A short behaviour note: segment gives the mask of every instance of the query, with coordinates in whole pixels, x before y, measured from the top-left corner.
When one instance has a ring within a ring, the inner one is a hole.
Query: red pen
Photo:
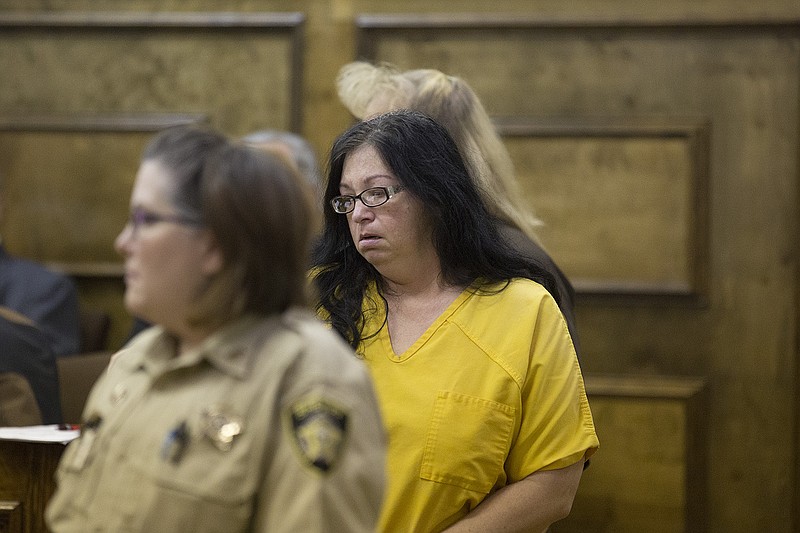
[[[80,425],[76,424],[59,424],[58,427],[59,430],[78,430],[80,429]]]

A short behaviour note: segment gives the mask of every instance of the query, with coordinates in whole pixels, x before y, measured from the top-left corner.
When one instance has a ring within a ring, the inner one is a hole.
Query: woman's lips
[[[127,283],[135,279],[136,277],[136,273],[130,270],[125,270],[124,275],[124,281]]]
[[[359,245],[363,247],[368,247],[376,243],[380,238],[379,236],[369,234],[371,235],[362,235],[359,239]]]

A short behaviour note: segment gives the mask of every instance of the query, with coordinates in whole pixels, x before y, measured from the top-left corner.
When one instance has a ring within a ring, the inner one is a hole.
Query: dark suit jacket
[[[0,373],[14,373],[23,376],[29,383],[37,402],[43,423],[48,424],[60,423],[62,419],[58,376],[55,358],[44,335],[36,326],[16,322],[0,315]]]
[[[11,256],[0,245],[0,306],[5,306],[25,316],[34,322],[44,335],[47,342],[54,355],[59,356],[76,354],[80,352],[79,306],[77,291],[74,282],[67,276],[50,270],[35,262]]]

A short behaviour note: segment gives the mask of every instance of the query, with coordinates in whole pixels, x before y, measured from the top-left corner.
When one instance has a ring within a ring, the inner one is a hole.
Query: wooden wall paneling
[[[610,160],[622,167],[648,163],[647,159],[660,158],[663,173],[656,177],[662,185],[662,193],[681,194],[671,188],[669,172],[678,172],[690,188],[690,197],[672,198],[678,205],[661,202],[661,218],[656,222],[651,211],[646,229],[637,227],[635,218],[620,211],[608,224],[615,224],[616,240],[604,251],[587,248],[585,242],[599,242],[591,231],[602,232],[604,220],[594,220],[571,204],[577,196],[557,197],[557,205],[550,206],[541,237],[559,264],[572,279],[579,294],[589,296],[603,295],[606,300],[635,295],[670,295],[701,306],[706,300],[708,272],[708,225],[707,221],[709,154],[707,118],[701,117],[693,123],[665,113],[628,116],[621,109],[611,116],[595,111],[575,117],[572,109],[561,110],[558,115],[527,115],[526,109],[504,109],[507,114],[497,118],[501,132],[511,137],[529,136],[538,138],[579,139],[583,128],[587,139],[664,139],[648,147],[634,147],[635,142],[613,144],[605,149],[598,144],[586,147],[594,158]],[[520,71],[528,67],[527,60],[515,65],[513,61],[496,62],[492,57],[512,57],[511,48],[496,52],[488,45],[510,39],[512,48],[520,40],[535,41],[543,35],[561,43],[578,38],[571,31],[586,30],[595,36],[643,25],[661,30],[672,26],[651,22],[562,19],[543,21],[531,18],[448,14],[440,16],[422,15],[361,15],[356,18],[358,58],[390,60],[410,68],[429,66],[464,76],[480,94],[486,94],[475,81],[489,82],[488,92],[512,78],[528,78],[539,75]],[[531,170],[524,165],[534,159],[529,151],[527,160],[520,160],[526,152],[518,149],[515,162],[534,211],[543,211],[535,203],[553,175],[535,175],[536,181],[525,181]],[[647,201],[655,205],[635,204],[636,198],[618,198],[620,207],[644,210],[657,205],[654,191]],[[499,71],[486,75],[478,66],[471,77],[463,70],[482,59],[498,66]],[[506,105],[527,105],[518,93],[500,102]],[[583,217],[577,225],[559,225],[561,220],[576,214]],[[675,214],[675,225],[669,228],[669,207],[686,210]],[[649,242],[635,241],[624,234],[632,230],[633,237],[649,238]],[[676,139],[686,141],[677,145],[668,141]],[[472,53],[483,49],[480,59]],[[645,264],[649,252],[654,259]],[[548,231],[555,234],[548,242]]]
[[[65,12],[61,13],[0,13],[0,71],[15,72],[15,76],[0,78],[0,113],[42,114],[47,113],[189,112],[206,114],[212,123],[233,135],[241,135],[261,128],[278,128],[299,131],[302,126],[304,15],[296,12],[282,13],[188,12],[183,13]],[[41,84],[43,71],[47,72],[48,84]]]
[[[109,115],[0,117],[0,175],[4,181],[5,212],[0,228],[4,244],[10,253],[40,262],[73,276],[77,282],[82,305],[105,310],[111,315],[111,344],[118,348],[130,329],[131,319],[120,303],[123,291],[121,259],[113,247],[114,240],[125,224],[130,193],[143,148],[153,134],[166,127],[205,121],[204,115],[143,114],[135,115]]]
[[[707,120],[644,119],[566,120],[516,116],[496,119],[496,124],[518,166],[518,176],[526,196],[537,200],[535,211],[548,223],[540,230],[542,239],[581,296],[600,295],[607,298],[639,296],[672,297],[701,306],[707,299],[708,249],[708,127]]]
[[[203,115],[174,115],[149,114],[139,115],[0,117],[0,172],[4,177],[6,212],[3,227],[4,242],[12,253],[42,262],[58,263],[70,274],[107,273],[109,263],[119,265],[119,259],[113,248],[113,241],[125,222],[128,210],[128,199],[144,145],[154,133],[168,126],[204,121]]]
[[[434,68],[466,78],[493,116],[584,125],[597,121],[622,126],[659,117],[663,124],[678,124],[684,116],[703,121],[697,136],[690,127],[676,138],[618,139],[605,145],[604,156],[636,146],[635,157],[621,159],[623,169],[646,153],[667,155],[661,162],[680,161],[677,174],[686,182],[707,177],[707,190],[682,204],[692,209],[681,228],[692,264],[685,277],[699,296],[677,296],[688,291],[684,283],[667,296],[630,297],[630,287],[606,285],[607,291],[579,294],[577,312],[583,350],[582,363],[587,372],[706,375],[711,383],[707,417],[709,446],[715,451],[708,461],[709,496],[705,512],[712,531],[789,531],[800,519],[795,490],[800,482],[796,468],[788,474],[785,465],[797,465],[796,428],[800,425],[796,375],[798,362],[797,273],[800,92],[800,18],[646,15],[642,13],[612,17],[572,15],[402,14],[363,14],[355,17],[357,58],[393,62],[401,68]],[[545,137],[509,138],[509,145],[549,147],[600,145],[601,138],[583,140],[562,135],[553,141]],[[646,258],[658,243],[652,243],[640,253]],[[533,170],[518,165],[519,174],[533,175]],[[751,461],[767,454],[770,461]],[[611,498],[617,487],[607,487]]]
[[[707,530],[707,430],[706,383],[704,379],[692,377],[609,376],[586,376],[586,387],[596,421],[601,448],[585,471],[571,516],[551,527],[554,533],[598,533],[602,532],[637,533],[644,531],[656,533],[700,533]]]
[[[14,74],[0,77],[0,116],[32,124],[45,115],[51,123],[62,121],[58,129],[25,132],[17,127],[12,145],[7,134],[0,132],[0,169],[13,166],[20,179],[10,176],[11,193],[23,204],[14,208],[5,227],[14,250],[24,256],[47,262],[72,274],[78,280],[83,304],[112,310],[111,348],[116,348],[126,338],[131,319],[121,306],[121,280],[115,272],[118,259],[111,245],[127,211],[127,199],[138,160],[148,129],[111,134],[99,116],[202,115],[215,126],[234,136],[265,128],[302,131],[305,14],[296,12],[273,13],[199,12],[29,12],[0,14],[0,71]],[[85,116],[99,128],[97,136],[85,127],[66,136],[66,123]],[[76,175],[106,176],[101,187],[74,188]],[[135,152],[116,142],[123,137],[139,137]],[[54,220],[65,233],[57,232]],[[14,145],[14,163],[9,162]]]

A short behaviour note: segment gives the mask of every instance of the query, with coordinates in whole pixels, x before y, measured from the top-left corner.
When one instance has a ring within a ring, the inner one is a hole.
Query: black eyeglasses
[[[128,221],[128,224],[132,229],[134,235],[136,235],[141,227],[150,226],[159,223],[166,222],[183,225],[198,226],[202,225],[201,221],[182,215],[176,215],[160,214],[141,208],[136,208],[131,211]]]
[[[334,197],[329,201],[334,211],[339,214],[346,214],[351,212],[355,209],[356,200],[360,200],[366,207],[376,207],[384,204],[398,192],[403,190],[404,186],[391,186],[387,187],[374,187],[366,189],[357,195],[342,195]]]

